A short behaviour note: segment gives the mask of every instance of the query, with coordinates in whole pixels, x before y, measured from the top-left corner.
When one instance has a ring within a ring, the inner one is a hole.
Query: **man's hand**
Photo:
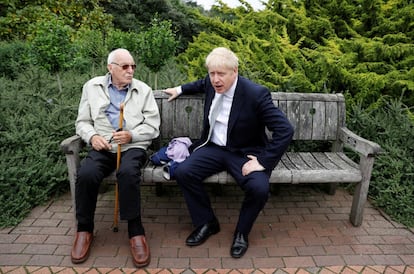
[[[111,144],[109,144],[107,140],[101,136],[96,134],[91,137],[91,141],[90,142],[93,148],[94,149],[98,151],[103,150],[109,150],[112,148]]]
[[[121,145],[124,144],[130,143],[132,138],[132,136],[130,132],[128,131],[114,131],[111,139],[113,143]]]
[[[247,155],[247,156],[250,160],[245,163],[242,167],[242,175],[245,176],[249,175],[251,172],[258,171],[262,171],[266,169],[258,162],[257,157],[256,157],[252,155]]]
[[[170,97],[168,98],[168,102],[172,101],[173,100],[178,97],[178,95],[177,88],[168,88],[164,90],[164,93],[168,94]]]

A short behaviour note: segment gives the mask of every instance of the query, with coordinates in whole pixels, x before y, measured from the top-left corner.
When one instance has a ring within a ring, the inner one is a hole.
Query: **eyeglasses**
[[[130,66],[132,70],[135,70],[136,68],[136,64],[129,65],[129,64],[120,65],[120,64],[113,62],[110,64],[114,64],[120,67],[124,70],[127,70]]]

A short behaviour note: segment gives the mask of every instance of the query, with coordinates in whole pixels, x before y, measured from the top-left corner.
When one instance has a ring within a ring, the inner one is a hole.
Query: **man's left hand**
[[[114,131],[113,134],[113,141],[115,144],[119,144],[121,145],[126,144],[131,142],[132,137],[130,132],[128,131]]]
[[[266,169],[258,162],[257,157],[256,157],[252,155],[247,155],[247,156],[250,160],[245,163],[242,167],[242,175],[245,176],[249,175],[251,172],[258,171],[262,171]]]

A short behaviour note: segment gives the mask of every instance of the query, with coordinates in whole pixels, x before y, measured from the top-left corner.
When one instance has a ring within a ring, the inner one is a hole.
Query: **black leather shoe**
[[[210,236],[219,232],[220,230],[220,226],[216,218],[214,220],[200,226],[191,233],[186,240],[186,245],[191,246],[196,246],[201,244],[205,242],[209,237]]]
[[[248,248],[248,238],[241,233],[239,232],[238,231],[234,237],[233,242],[233,243],[230,250],[231,256],[234,258],[239,258],[243,256],[247,250]]]

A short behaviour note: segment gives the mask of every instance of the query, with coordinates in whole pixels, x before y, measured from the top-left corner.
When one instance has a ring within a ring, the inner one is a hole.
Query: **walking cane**
[[[118,220],[119,202],[118,183],[116,179],[115,190],[115,200],[114,215],[113,232],[118,232]],[[124,105],[122,102],[120,105],[119,126],[118,131],[123,129],[123,113]],[[118,144],[117,149],[117,156],[116,171],[118,172],[120,164],[121,154],[121,144]]]

